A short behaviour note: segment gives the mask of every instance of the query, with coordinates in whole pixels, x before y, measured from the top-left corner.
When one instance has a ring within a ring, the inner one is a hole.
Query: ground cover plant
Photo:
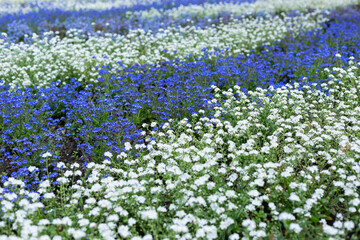
[[[184,1],[182,5],[177,1],[64,1],[22,1],[16,2],[0,1],[0,81],[0,239],[292,239],[358,239],[360,235],[360,201],[359,197],[360,175],[359,62],[360,2],[351,0],[335,1],[302,0],[295,4],[291,1]]]

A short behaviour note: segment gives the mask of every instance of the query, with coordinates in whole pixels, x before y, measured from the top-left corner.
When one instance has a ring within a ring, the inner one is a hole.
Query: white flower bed
[[[262,12],[267,13],[271,12],[299,10],[316,9],[320,10],[333,9],[350,5],[358,4],[358,0],[259,0],[252,3],[240,3],[225,2],[210,4],[205,2],[203,5],[194,5],[180,6],[176,8],[168,9],[156,9],[152,8],[148,10],[132,12],[128,11],[128,15],[134,15],[145,18],[150,18],[159,17],[163,15],[167,15],[175,19],[179,19],[184,15],[188,14],[201,17],[212,16],[225,12],[231,13],[237,16]]]
[[[235,20],[229,23],[202,29],[191,26],[180,28],[170,28],[161,30],[154,35],[141,29],[131,31],[127,36],[115,35],[108,34],[104,37],[90,36],[87,41],[77,30],[69,31],[64,40],[57,37],[47,37],[42,41],[33,36],[34,43],[30,45],[0,42],[0,78],[13,85],[27,86],[32,85],[44,86],[57,80],[63,81],[69,79],[72,75],[77,77],[80,81],[97,82],[98,71],[95,66],[109,65],[119,69],[118,60],[126,66],[138,63],[153,63],[178,58],[183,59],[190,54],[201,57],[203,48],[207,48],[210,52],[217,48],[222,49],[229,48],[229,54],[248,53],[260,45],[278,41],[288,34],[296,35],[301,31],[314,29],[327,20],[326,16],[319,10],[314,12],[293,17],[281,16],[269,16],[253,18],[245,18],[241,20]]]
[[[108,0],[72,0],[42,0],[38,1],[30,0],[0,0],[0,15],[3,14],[20,12],[24,13],[36,10],[38,9],[29,4],[33,4],[36,3],[45,8],[51,9],[55,9],[57,8],[65,10],[74,10],[87,9],[102,10],[114,8],[125,7],[130,7],[138,4],[149,5],[153,3],[159,3],[160,0]]]

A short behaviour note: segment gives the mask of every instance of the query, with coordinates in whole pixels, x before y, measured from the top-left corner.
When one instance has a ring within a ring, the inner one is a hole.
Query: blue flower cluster
[[[346,67],[351,56],[355,62],[360,60],[360,40],[358,37],[360,30],[360,13],[353,7],[343,9],[331,12],[329,16],[330,20],[324,24],[322,29],[317,29],[310,31],[306,31],[296,36],[289,36],[284,38],[281,42],[255,49],[248,55],[239,55],[235,57],[229,57],[217,60],[216,65],[223,64],[223,70],[221,74],[224,78],[224,82],[217,83],[226,88],[236,84],[252,89],[258,87],[266,88],[270,86],[279,87],[287,83],[297,82],[301,85],[305,84],[318,83],[329,80],[324,73],[319,69],[329,68],[330,72],[332,67]],[[342,53],[337,57],[338,53]]]
[[[1,127],[0,154],[2,161],[0,170],[9,174],[1,178],[3,183],[8,177],[30,177],[26,167],[30,165],[40,167],[41,179],[57,177],[56,161],[70,162],[76,160],[84,163],[101,159],[105,151],[120,153],[123,149],[124,142],[142,143],[141,134],[141,125],[152,121],[187,116],[200,108],[204,108],[204,100],[210,98],[209,88],[202,87],[206,83],[198,83],[196,78],[192,76],[193,68],[200,69],[205,63],[164,63],[157,66],[142,66],[136,65],[123,71],[121,75],[115,76],[110,76],[106,68],[100,70],[100,84],[96,86],[89,85],[85,87],[74,79],[71,83],[59,88],[57,83],[53,83],[51,87],[46,89],[28,88],[13,92],[3,85],[0,99],[2,123]],[[45,152],[53,153],[52,162],[46,162],[41,156]],[[38,183],[34,181],[29,185]]]

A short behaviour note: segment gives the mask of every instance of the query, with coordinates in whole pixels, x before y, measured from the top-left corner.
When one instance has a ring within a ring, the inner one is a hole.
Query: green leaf
[[[317,223],[319,222],[319,219],[313,216],[312,215],[311,220],[312,222]]]

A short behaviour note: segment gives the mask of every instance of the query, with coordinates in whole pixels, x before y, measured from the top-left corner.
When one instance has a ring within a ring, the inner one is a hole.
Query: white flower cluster
[[[260,45],[279,41],[285,36],[290,33],[295,35],[302,31],[313,29],[318,27],[328,19],[319,11],[305,14],[300,14],[294,17],[280,16],[265,16],[232,21],[228,24],[221,24],[217,26],[209,27],[203,29],[192,26],[162,29],[156,34],[139,29],[130,31],[126,36],[112,34],[108,34],[104,37],[94,36],[88,36],[88,40],[79,30],[69,30],[65,38],[63,39],[51,32],[45,34],[45,38],[40,40],[35,34],[32,38],[34,42],[30,45],[22,43],[16,44],[3,42],[0,46],[0,79],[12,85],[28,86],[30,85],[45,86],[52,82],[59,80],[65,83],[71,76],[76,77],[80,81],[84,81],[88,83],[97,82],[98,72],[94,67],[105,65],[114,66],[113,72],[121,66],[115,63],[120,62],[126,66],[138,63],[145,63],[149,64],[176,58],[184,59],[187,55],[201,56],[203,53],[202,49],[206,48],[210,52],[216,49],[224,49],[229,48],[229,54],[248,53]]]
[[[263,13],[297,10],[317,9],[320,10],[331,9],[357,4],[358,0],[295,0],[259,0],[252,3],[245,2],[243,3],[226,2],[214,3],[205,3],[201,5],[195,5],[193,4],[184,6],[182,5],[178,7],[169,9],[156,9],[152,8],[147,10],[126,13],[130,16],[137,16],[150,19],[155,17],[159,17],[165,15],[169,16],[174,19],[178,19],[186,15],[191,15],[200,17],[215,16],[223,12],[227,12],[237,16],[262,12]]]
[[[146,5],[150,5],[153,3],[160,3],[160,0],[106,0],[75,0],[77,1],[71,0],[0,0],[0,15],[8,13],[13,13],[20,12],[25,13],[39,9],[33,5],[35,3],[43,8],[50,9],[76,10],[85,9],[104,10],[114,8],[126,7],[130,7],[139,4]]]
[[[88,163],[89,177],[71,184],[61,175],[58,180],[66,188],[67,203],[51,202],[53,196],[47,180],[40,184],[39,192],[48,194],[39,202],[40,193],[25,191],[23,182],[10,178],[4,185],[18,185],[18,194],[2,193],[0,225],[16,231],[21,239],[39,238],[50,239],[47,229],[53,226],[62,226],[67,233],[77,239],[84,237],[90,230],[93,235],[103,239],[129,238],[138,239],[168,238],[173,239],[193,239],[198,238],[217,239],[227,231],[231,232],[230,239],[239,239],[239,234],[248,238],[260,239],[270,235],[275,236],[280,233],[273,231],[273,227],[280,223],[286,230],[289,238],[295,238],[311,225],[321,238],[345,238],[348,233],[359,227],[360,199],[359,193],[360,183],[360,137],[360,108],[358,103],[360,87],[359,69],[353,64],[349,69],[332,69],[338,72],[331,82],[321,84],[323,91],[307,85],[298,90],[299,84],[287,85],[281,88],[257,89],[246,94],[237,86],[224,92],[213,86],[218,94],[217,100],[223,105],[215,107],[217,118],[195,117],[171,123],[173,131],[165,128],[157,132],[150,132],[158,141],[148,141],[148,151],[135,158],[127,156],[125,160],[121,157],[109,164]],[[145,226],[150,227],[152,235],[141,237],[137,231]],[[39,212],[48,218],[40,220],[37,216]],[[29,201],[17,196],[28,194]],[[79,165],[74,165],[69,168],[75,172]],[[329,89],[330,95],[324,94],[324,89]],[[106,152],[106,157],[111,158],[113,154]],[[9,239],[1,235],[0,239]],[[337,81],[341,74],[341,82]],[[273,224],[268,224],[269,218]]]

